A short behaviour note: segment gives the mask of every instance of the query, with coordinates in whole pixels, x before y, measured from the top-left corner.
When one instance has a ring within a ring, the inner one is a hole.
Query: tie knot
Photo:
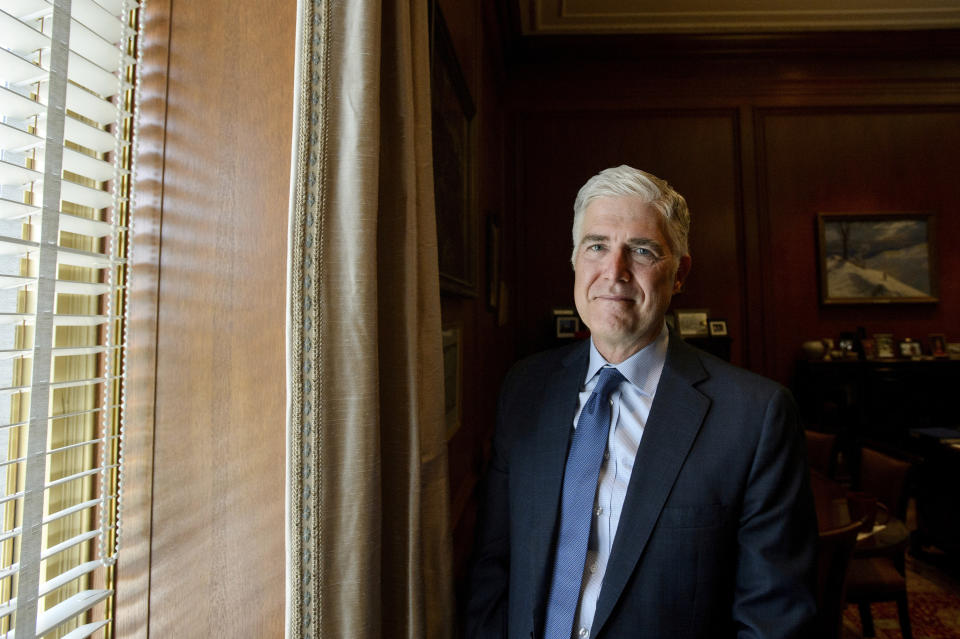
[[[599,402],[607,400],[611,392],[625,379],[621,373],[615,367],[605,367],[601,369],[598,382],[593,392]]]

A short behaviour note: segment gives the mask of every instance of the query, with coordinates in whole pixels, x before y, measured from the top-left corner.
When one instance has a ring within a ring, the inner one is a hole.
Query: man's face
[[[674,292],[678,291],[690,268],[690,256],[675,256],[672,252],[663,216],[636,197],[599,197],[590,202],[585,212],[574,263],[575,275],[575,303],[582,319],[591,330],[594,342],[602,355],[612,363],[619,363],[651,342],[661,330],[663,318]]]

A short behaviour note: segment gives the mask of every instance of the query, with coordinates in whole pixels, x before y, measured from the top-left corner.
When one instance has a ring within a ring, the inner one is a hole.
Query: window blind
[[[137,121],[139,3],[135,0],[0,0],[0,637],[69,637],[111,636],[113,573],[119,545],[123,453],[127,242]]]

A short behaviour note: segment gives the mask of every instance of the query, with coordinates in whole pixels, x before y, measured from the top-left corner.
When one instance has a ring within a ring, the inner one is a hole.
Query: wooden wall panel
[[[573,274],[562,268],[545,278],[543,264],[566,260],[570,245],[567,222],[576,188],[599,167],[626,159],[669,179],[689,198],[693,217],[692,241],[693,269],[687,291],[675,301],[675,307],[708,307],[714,315],[727,317],[733,336],[733,361],[789,384],[794,362],[805,339],[831,337],[863,325],[868,333],[883,331],[925,339],[931,332],[946,332],[949,339],[960,340],[960,281],[951,277],[958,265],[949,247],[959,240],[956,181],[960,60],[948,53],[916,55],[898,52],[818,55],[816,48],[781,56],[751,54],[749,46],[737,55],[717,56],[695,50],[663,53],[653,61],[625,56],[537,58],[508,65],[508,106],[514,117],[511,186],[518,223],[518,352],[531,352],[545,345],[551,306],[569,305]],[[867,210],[934,210],[939,216],[941,302],[935,306],[819,307],[814,222],[816,212]]]
[[[580,186],[601,169],[625,163],[666,179],[687,198],[692,218],[690,245],[694,267],[684,292],[674,300],[674,308],[708,308],[713,316],[726,319],[735,344],[742,344],[745,296],[741,236],[742,225],[738,175],[740,170],[738,119],[736,110],[683,110],[673,111],[612,110],[564,112],[521,112],[516,123],[521,167],[517,197],[520,220],[516,261],[518,265],[518,349],[523,355],[552,345],[552,308],[573,307],[573,273],[570,263],[573,202]],[[737,350],[733,357],[739,362],[742,351]]]
[[[868,334],[892,331],[897,339],[908,337],[926,339],[929,333],[947,333],[949,339],[960,340],[960,280],[954,275],[960,271],[960,255],[952,248],[960,236],[960,191],[956,188],[958,151],[960,147],[960,108],[917,108],[875,109],[800,109],[763,111],[757,117],[764,196],[761,206],[767,229],[764,281],[768,321],[765,329],[769,371],[778,379],[789,381],[801,341],[836,336],[863,326]],[[888,305],[820,306],[817,273],[816,213],[821,212],[890,212],[933,211],[938,217],[940,304],[930,305]]]
[[[168,91],[162,185],[162,228],[156,346],[156,378],[149,634],[154,637],[284,636],[285,276],[296,2],[219,1],[171,4]]]
[[[478,297],[468,297],[446,294],[442,296],[442,319],[445,326],[459,326],[462,331],[461,425],[448,443],[451,507],[454,550],[454,569],[458,590],[462,591],[472,547],[477,506],[476,487],[487,460],[495,417],[495,407],[501,379],[514,357],[512,323],[500,324],[497,308],[488,306],[489,261],[496,258],[487,242],[486,226],[488,218],[495,217],[500,223],[500,277],[510,284],[509,297],[500,303],[507,305],[507,313],[512,314],[512,264],[507,247],[514,237],[514,216],[504,202],[504,140],[503,73],[498,26],[492,14],[495,10],[494,2],[438,0],[451,34],[466,83],[477,109],[473,123],[476,222],[478,253]]]
[[[156,377],[157,311],[160,257],[161,225],[170,23],[171,0],[158,0],[150,2],[150,10],[145,17],[142,41],[140,144],[137,162],[135,213],[132,220],[132,249],[130,253],[130,266],[127,376],[127,404],[124,451],[123,510],[116,594],[116,637],[147,637],[149,618],[153,469],[153,447]]]

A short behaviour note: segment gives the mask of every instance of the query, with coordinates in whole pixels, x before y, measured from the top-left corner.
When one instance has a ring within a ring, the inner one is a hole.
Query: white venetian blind
[[[124,402],[124,366],[127,234],[136,123],[138,4],[136,0],[0,0],[0,637],[111,637],[112,595],[118,545]]]

